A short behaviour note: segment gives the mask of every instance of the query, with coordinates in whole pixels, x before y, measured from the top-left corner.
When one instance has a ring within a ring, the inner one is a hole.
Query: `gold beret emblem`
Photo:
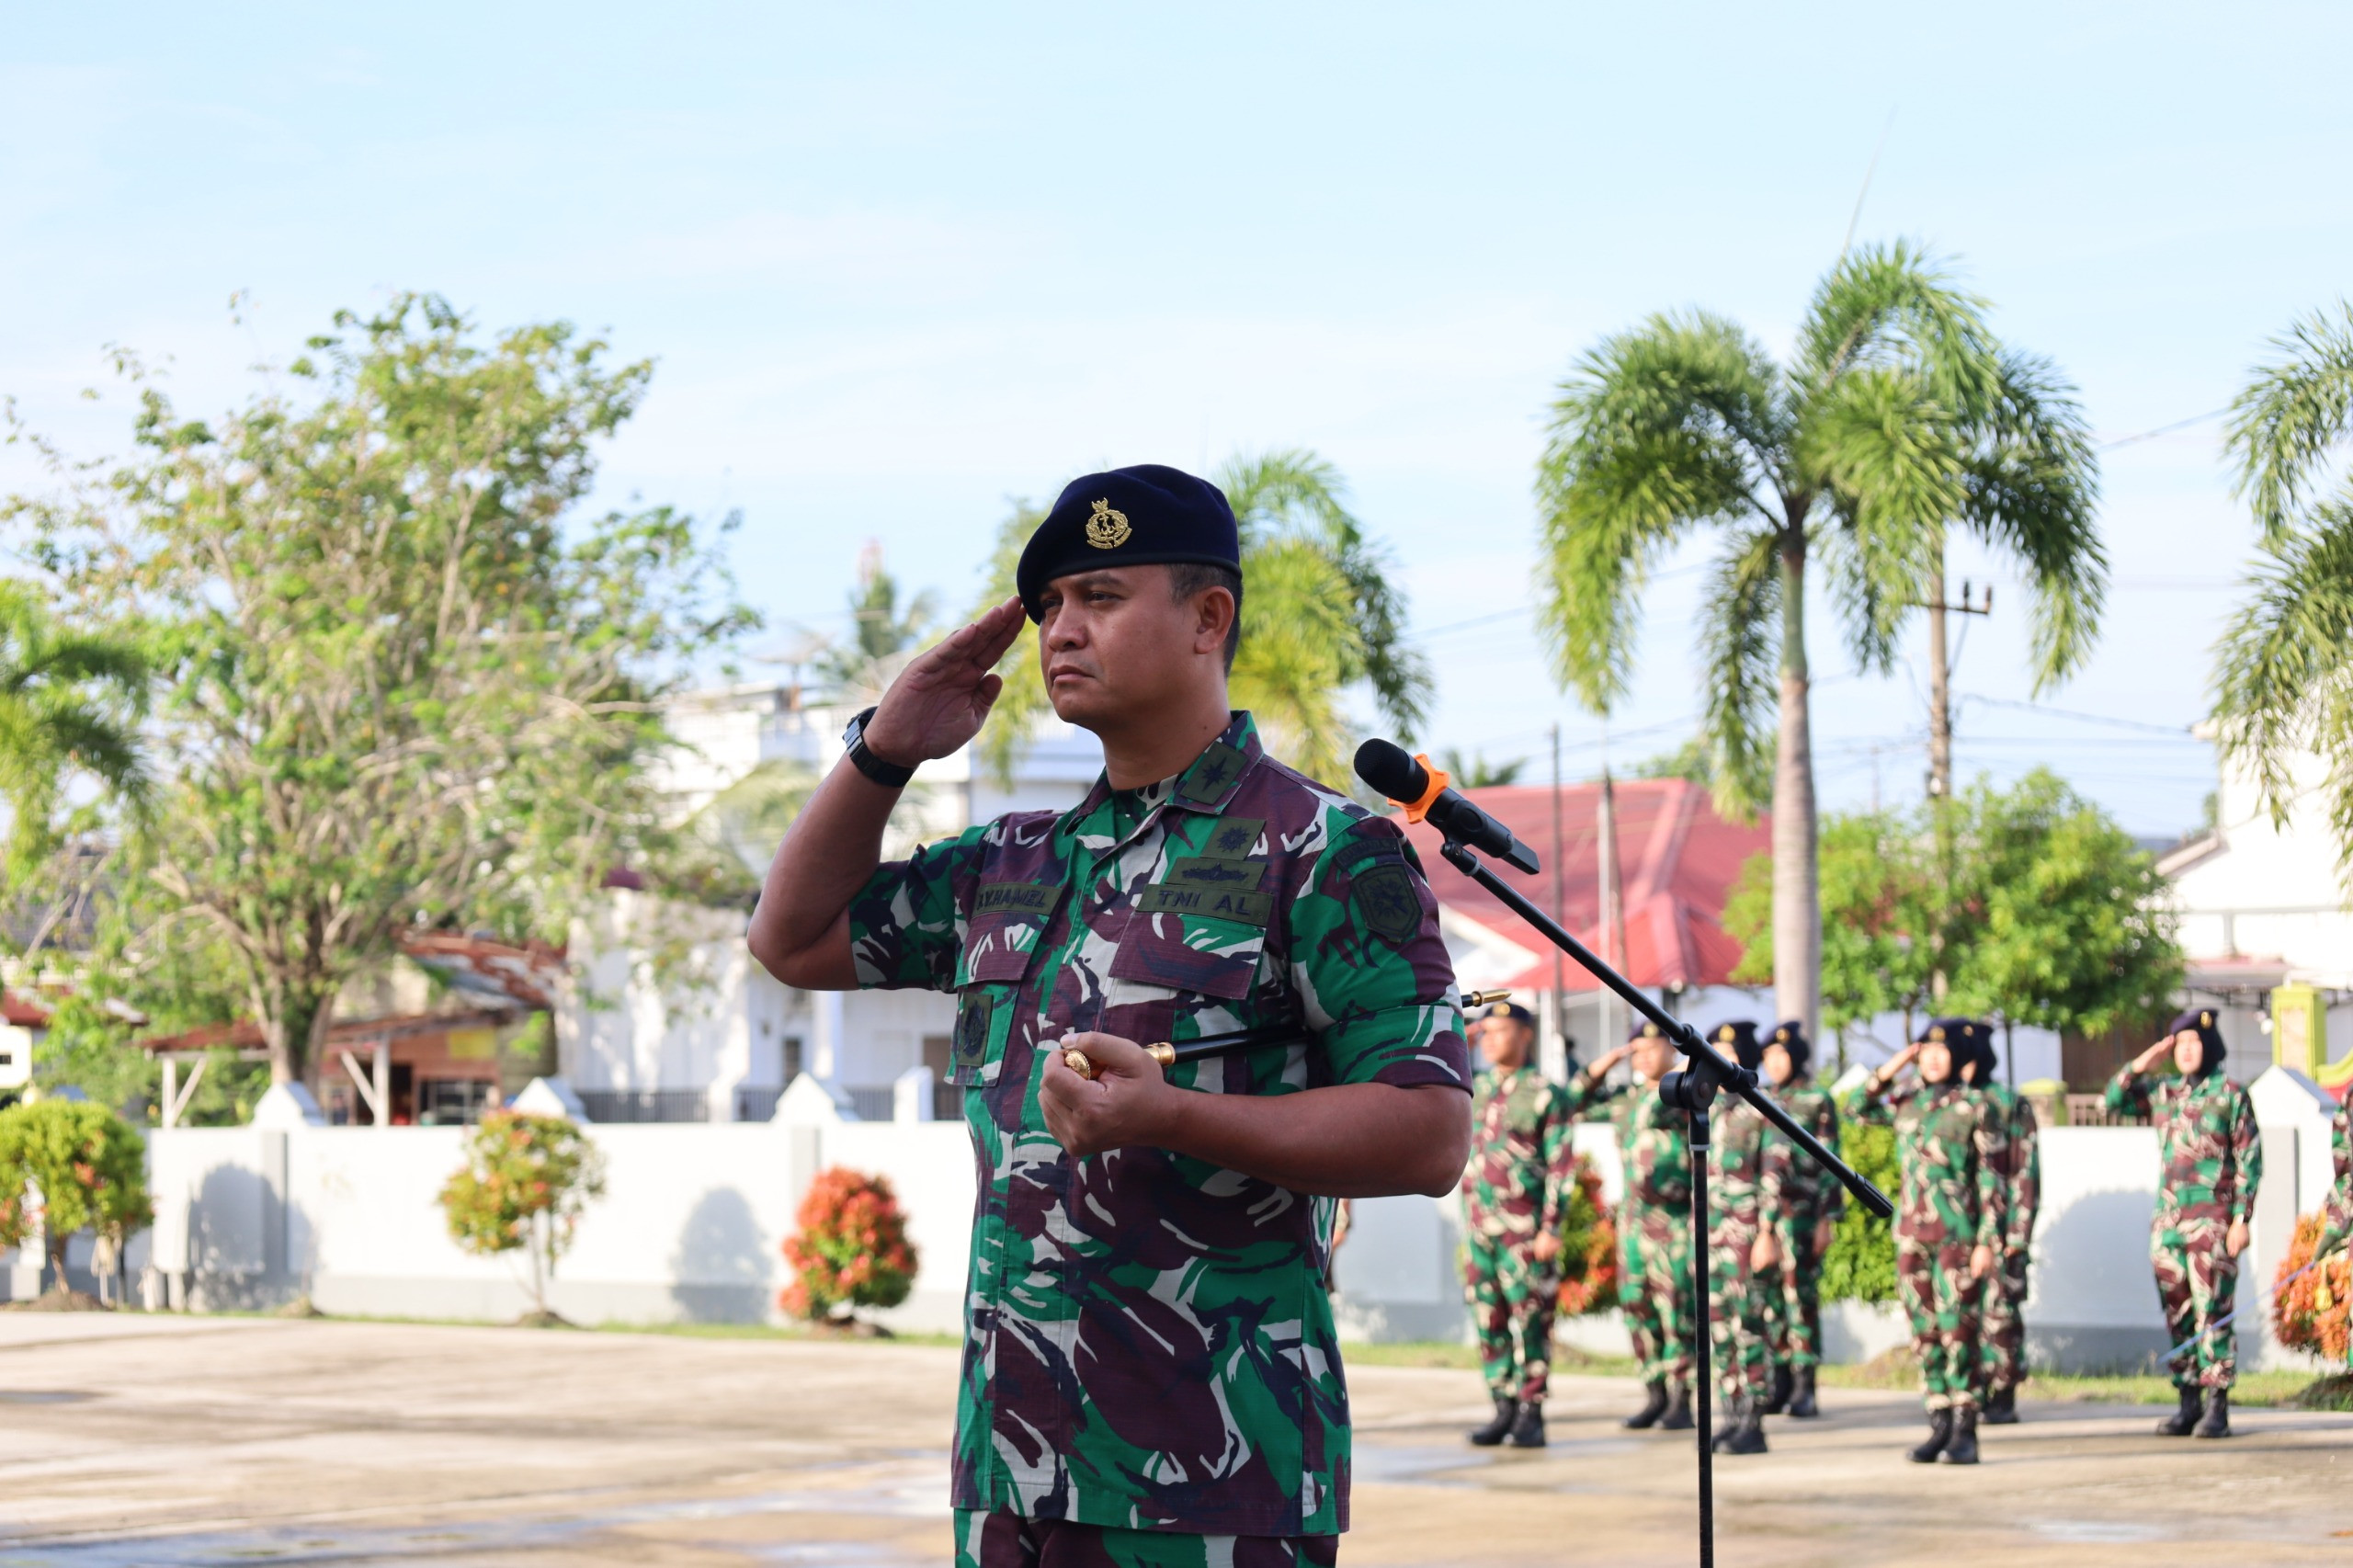
[[[1089,545],[1101,550],[1114,549],[1125,543],[1131,536],[1132,531],[1125,514],[1110,506],[1107,499],[1097,499],[1093,505],[1092,514],[1084,525]]]
[[[2200,1028],[2211,1028],[2213,1023],[2213,1015],[2207,1011],[2201,1011],[2200,1017]]]
[[[1931,1028],[1927,1038],[1931,1042],[1944,1043],[1946,1037],[1946,1032],[1941,1026]]]
[[[1653,1022],[1644,1022],[1642,1032],[1643,1038],[1663,1038],[1661,1031],[1656,1024]]]

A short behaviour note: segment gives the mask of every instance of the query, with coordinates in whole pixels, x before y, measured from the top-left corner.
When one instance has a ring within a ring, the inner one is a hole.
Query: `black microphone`
[[[1421,814],[1447,837],[1495,856],[1526,874],[1535,875],[1540,867],[1534,854],[1519,844],[1508,829],[1450,787],[1439,790]],[[1355,755],[1355,769],[1364,783],[1401,805],[1419,801],[1429,791],[1432,779],[1422,763],[1392,742],[1377,738],[1365,741]]]

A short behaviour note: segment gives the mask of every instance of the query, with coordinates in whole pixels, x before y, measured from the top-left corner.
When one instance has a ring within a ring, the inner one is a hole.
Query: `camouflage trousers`
[[[1765,1281],[1762,1290],[1767,1337],[1774,1365],[1794,1368],[1816,1367],[1821,1360],[1820,1278],[1822,1260],[1814,1246],[1817,1218],[1801,1213],[1789,1217],[1776,1226],[1783,1258],[1776,1278]]]
[[[1730,1409],[1745,1394],[1760,1403],[1769,1395],[1770,1357],[1764,1302],[1765,1282],[1756,1278],[1750,1256],[1762,1229],[1758,1217],[1752,1214],[1721,1216],[1711,1221],[1709,1282],[1711,1347],[1718,1385]]]
[[[1643,1381],[1689,1387],[1693,1369],[1696,1312],[1690,1281],[1691,1253],[1688,1215],[1662,1209],[1628,1205],[1620,1211],[1619,1300]]]
[[[2196,1342],[2171,1363],[2173,1379],[2177,1388],[2230,1389],[2235,1381],[2235,1333],[2233,1325],[2200,1333],[2233,1310],[2238,1266],[2225,1249],[2226,1219],[2186,1216],[2155,1230],[2150,1254],[2172,1344],[2196,1337]]]
[[[1523,1239],[1472,1234],[1466,1242],[1463,1257],[1465,1296],[1472,1308],[1487,1385],[1493,1396],[1531,1403],[1541,1403],[1547,1391],[1551,1341],[1558,1303],[1558,1263],[1537,1264]]]
[[[1926,1406],[1930,1409],[1975,1406],[1981,1369],[1979,1362],[1979,1284],[1969,1276],[1972,1244],[1966,1241],[1927,1244],[1898,1237],[1895,1260],[1899,1299],[1910,1321],[1915,1354],[1921,1369]]]
[[[2027,1259],[2022,1254],[1992,1272],[1984,1282],[1981,1301],[1981,1358],[1983,1386],[1990,1392],[2015,1388],[2024,1380],[2026,1331],[2021,1310],[2028,1297]]]
[[[1337,1535],[1292,1537],[1215,1536],[1084,1525],[1051,1519],[1029,1519],[1006,1510],[957,1510],[954,1517],[956,1568],[1331,1568],[1337,1562]]]

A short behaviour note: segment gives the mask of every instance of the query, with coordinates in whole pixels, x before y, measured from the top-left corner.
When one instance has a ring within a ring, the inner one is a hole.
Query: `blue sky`
[[[1342,468],[1365,523],[1394,546],[1442,687],[1431,742],[1523,756],[1560,720],[1576,774],[1598,760],[1598,725],[1553,694],[1529,619],[1532,472],[1551,388],[1582,348],[1653,311],[1698,303],[1734,315],[1778,350],[1843,236],[1884,131],[1858,236],[1915,238],[1957,257],[2005,336],[2063,365],[2106,441],[2216,411],[2290,319],[2340,296],[2353,231],[2341,165],[2353,104],[2340,85],[2353,12],[2314,6],[409,6],[393,11],[309,6],[18,8],[0,63],[0,380],[27,419],[88,452],[119,446],[121,402],[85,403],[108,342],[169,359],[174,394],[196,413],[233,401],[339,307],[430,288],[497,324],[560,315],[660,361],[652,400],[608,456],[606,492],[745,517],[733,553],[745,593],[776,621],[834,625],[860,545],[876,538],[903,578],[961,606],[1008,495],[1045,496],[1086,468],[1152,460],[1207,468],[1237,450],[1310,446]],[[2193,822],[2212,761],[2178,733],[2204,710],[2210,653],[2251,547],[2208,422],[2106,451],[2104,526],[2118,583],[2100,650],[2083,676],[2026,710],[2021,595],[2004,585],[1961,661],[1962,771],[2052,763],[2144,834]],[[1922,768],[1920,651],[1893,680],[1856,678],[1816,613],[1821,788],[1833,804],[1916,795]],[[1670,746],[1689,728],[1698,549],[1650,589],[1638,691],[1612,722],[1620,760]],[[21,453],[0,453],[0,479],[25,482]]]

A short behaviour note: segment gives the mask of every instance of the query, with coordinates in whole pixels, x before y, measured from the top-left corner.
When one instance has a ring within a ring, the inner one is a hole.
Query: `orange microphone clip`
[[[1418,824],[1423,822],[1429,808],[1450,785],[1450,775],[1432,762],[1427,754],[1416,754],[1415,759],[1424,768],[1428,779],[1427,787],[1419,798],[1410,802],[1392,800],[1391,803],[1402,809],[1408,822]]]

